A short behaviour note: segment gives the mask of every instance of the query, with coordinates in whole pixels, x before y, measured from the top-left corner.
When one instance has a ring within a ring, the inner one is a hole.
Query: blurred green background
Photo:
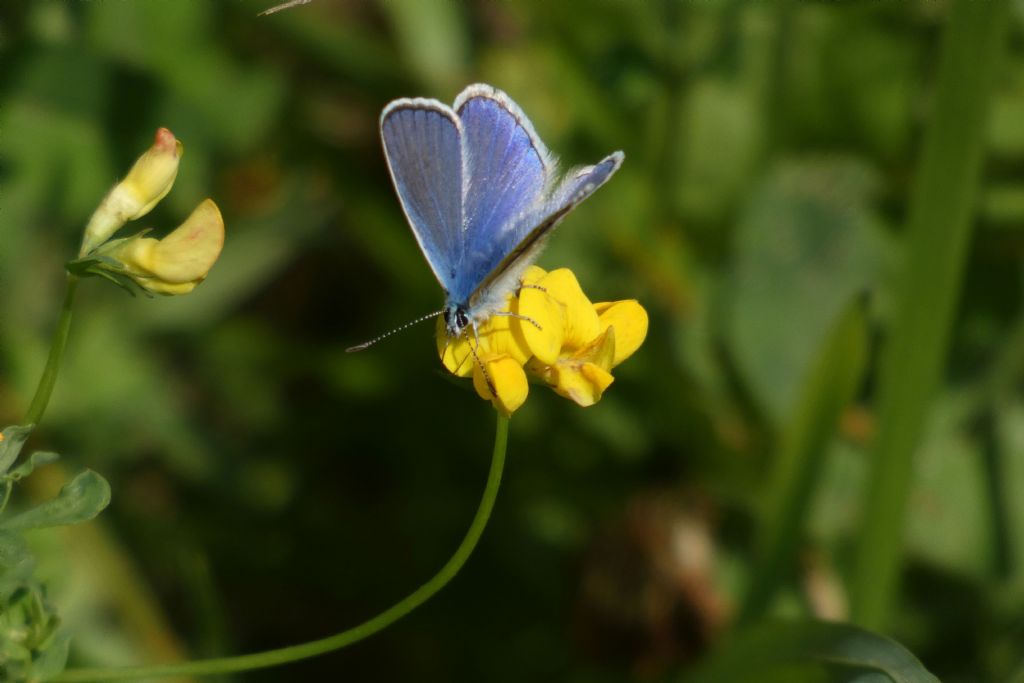
[[[593,301],[637,297],[652,315],[649,338],[598,405],[584,410],[538,386],[513,419],[506,481],[482,544],[459,578],[432,602],[392,628],[350,649],[283,669],[240,675],[237,680],[647,681],[685,670],[729,634],[745,586],[752,580],[766,481],[830,332],[854,300],[865,306],[869,333],[865,373],[826,439],[799,551],[769,612],[846,619],[872,440],[877,431],[878,352],[895,320],[894,288],[904,260],[909,197],[932,104],[947,2],[799,2],[324,0],[262,18],[260,2],[35,2],[0,7],[0,424],[19,422],[41,371],[63,288],[63,270],[96,203],[165,125],[186,144],[175,190],[141,224],[167,231],[207,195],[223,210],[229,236],[221,260],[195,294],[177,299],[134,299],[96,279],[83,284],[65,367],[36,443],[110,479],[115,498],[98,525],[35,538],[53,600],[74,636],[73,663],[117,664],[254,651],[327,635],[373,615],[427,579],[456,547],[484,486],[493,431],[493,411],[464,383],[444,376],[426,324],[354,356],[342,349],[438,307],[443,299],[404,222],[382,158],[376,117],[391,98],[422,95],[450,102],[467,83],[484,81],[509,92],[566,165],[590,163],[619,148],[627,155],[620,174],[564,222],[539,264],[571,267]],[[1005,681],[1024,659],[1024,325],[1021,258],[1024,247],[1024,3],[1010,7],[986,136],[986,156],[944,378],[928,410],[908,505],[904,580],[887,629],[945,681]]]

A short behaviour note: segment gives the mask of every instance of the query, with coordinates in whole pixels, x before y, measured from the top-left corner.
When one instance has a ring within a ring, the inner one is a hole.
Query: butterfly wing
[[[618,170],[624,158],[623,152],[615,152],[597,164],[572,170],[563,179],[542,205],[524,214],[512,227],[510,233],[515,240],[514,246],[506,250],[503,256],[480,283],[471,301],[471,305],[491,306],[500,305],[502,297],[517,287],[522,274],[538,255],[551,231],[563,218],[600,187]]]
[[[405,214],[424,255],[451,302],[467,305],[482,316],[503,302],[505,295],[517,286],[520,275],[537,256],[548,234],[568,213],[612,176],[622,162],[622,152],[614,153],[595,165],[571,171],[555,186],[555,160],[537,136],[528,118],[509,97],[492,86],[478,84],[467,87],[455,101],[454,109],[432,99],[398,99],[387,106],[381,116],[381,133],[388,166]]]
[[[488,85],[477,84],[468,87],[455,99],[454,110],[460,120],[463,132],[464,196],[463,200],[465,249],[450,298],[458,302],[466,302],[483,280],[518,242],[514,231],[522,217],[533,212],[549,190],[555,162],[523,112],[506,94]]]
[[[439,282],[446,292],[451,292],[456,280],[457,269],[463,258],[464,241],[462,237],[463,215],[462,201],[463,171],[462,133],[460,120],[450,108],[434,99],[396,99],[383,110],[380,121],[381,133],[387,164],[404,212],[420,247]]]

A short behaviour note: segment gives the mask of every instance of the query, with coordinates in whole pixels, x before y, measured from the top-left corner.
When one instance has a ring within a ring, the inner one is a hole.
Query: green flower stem
[[[436,575],[407,597],[378,615],[354,627],[325,638],[297,645],[252,654],[160,665],[126,667],[69,669],[53,680],[62,683],[135,679],[147,679],[172,676],[195,676],[230,673],[277,666],[329,653],[360,641],[382,630],[411,612],[436,594],[457,575],[475,548],[485,528],[494,505],[500,485],[505,460],[509,419],[499,415],[490,470],[484,492],[475,516],[463,540],[453,555]]]
[[[74,299],[78,283],[78,276],[68,275],[66,291],[59,320],[52,340],[48,358],[43,372],[25,418],[25,424],[38,424],[48,405],[59,372],[61,360],[68,340],[72,318],[72,311]]]
[[[895,295],[897,311],[881,356],[878,385],[879,431],[873,451],[861,533],[852,582],[853,616],[857,623],[871,629],[884,629],[898,594],[907,504],[913,473],[913,465],[930,403],[941,380],[967,252],[987,133],[987,114],[1006,32],[1008,0],[953,0],[946,24],[932,112],[926,128],[923,148],[910,201],[904,269]]]

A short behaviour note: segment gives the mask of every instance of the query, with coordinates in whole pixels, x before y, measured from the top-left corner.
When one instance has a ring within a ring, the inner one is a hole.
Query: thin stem
[[[453,555],[436,575],[407,597],[383,612],[359,625],[325,638],[301,644],[252,654],[151,666],[69,669],[53,680],[62,683],[135,679],[147,679],[180,675],[196,676],[237,672],[270,667],[298,661],[334,651],[362,640],[382,630],[409,613],[435,595],[457,575],[473,551],[485,528],[494,505],[499,488],[505,460],[509,419],[499,415],[490,470],[484,493],[474,518],[463,540]]]
[[[59,372],[61,360],[68,340],[71,324],[73,303],[79,279],[73,275],[68,275],[67,286],[59,320],[52,340],[48,358],[33,398],[25,418],[25,424],[38,424],[48,405]]]

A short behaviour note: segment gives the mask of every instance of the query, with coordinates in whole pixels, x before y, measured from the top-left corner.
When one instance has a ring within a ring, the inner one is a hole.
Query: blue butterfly
[[[526,115],[505,93],[487,84],[474,84],[461,91],[451,107],[431,98],[395,99],[384,108],[379,122],[388,167],[404,212],[420,248],[447,297],[443,309],[419,320],[442,314],[448,338],[458,338],[470,328],[475,332],[480,324],[503,307],[509,294],[519,288],[522,275],[538,256],[553,228],[574,208],[608,180],[618,169],[624,157],[622,151],[611,154],[595,165],[578,168],[561,175],[557,172],[555,159],[540,140]],[[350,350],[363,349],[376,339]]]

